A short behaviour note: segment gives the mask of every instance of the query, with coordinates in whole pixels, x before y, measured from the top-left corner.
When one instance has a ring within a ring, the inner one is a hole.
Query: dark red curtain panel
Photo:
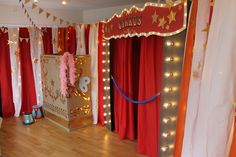
[[[44,54],[53,54],[53,50],[52,39],[52,28],[43,28],[44,32],[43,30],[43,37],[42,35],[43,42]]]
[[[161,91],[161,84],[162,68],[163,38],[155,36],[151,36],[147,38],[145,37],[141,37],[140,63],[139,76],[139,100],[144,100],[149,98],[155,95],[156,93]],[[159,98],[147,104],[138,106],[138,152],[146,154],[152,157],[158,157],[159,128],[160,114],[160,96]]]
[[[67,51],[70,53],[75,55],[76,53],[76,31],[74,27],[70,26],[67,28],[68,39],[67,37]]]
[[[67,49],[66,46],[66,39],[67,33],[66,32],[66,28],[58,28],[58,49],[59,53],[58,51],[59,54],[64,54],[64,51],[65,53]]]
[[[85,44],[86,54],[89,54],[89,38],[90,30],[90,26],[88,23],[85,28]]]
[[[137,79],[138,77],[139,76],[134,77],[132,72],[133,68],[133,63],[134,63],[133,59],[132,42],[132,38],[120,38],[122,39],[113,40],[111,46],[112,44],[111,50],[112,48],[112,72],[115,79],[121,89],[128,97],[133,98],[134,98],[133,85],[133,80]],[[132,140],[136,139],[136,127],[135,122],[136,124],[135,115],[135,105],[125,100],[120,94],[117,89],[113,85],[114,91],[113,96],[115,127],[115,131],[117,132],[120,139],[124,139],[127,138]]]
[[[34,78],[33,74],[31,57],[30,48],[30,39],[28,42],[25,40],[20,41],[19,39],[20,60],[21,66],[21,71],[22,89],[22,102],[21,113],[24,112],[31,112],[32,110],[32,105],[33,105],[37,104],[36,97],[35,86],[34,82]],[[27,28],[20,28],[19,33],[19,37],[22,38],[28,38],[29,40],[29,33]]]
[[[103,99],[104,93],[103,72],[102,70],[103,68],[103,62],[102,64],[103,58],[103,53],[102,55],[103,49],[103,38],[102,25],[104,24],[100,23],[99,24],[98,41],[98,124],[104,125],[104,110],[103,106],[104,102]]]
[[[1,31],[0,29],[0,84],[2,108],[2,113],[3,117],[8,117],[13,116],[15,111],[14,112],[13,96],[12,91],[11,72],[10,53],[8,42],[8,37],[7,28],[5,31]]]

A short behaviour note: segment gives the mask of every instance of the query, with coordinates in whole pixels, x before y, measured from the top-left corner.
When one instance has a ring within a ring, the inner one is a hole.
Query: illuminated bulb
[[[111,123],[111,120],[109,120],[109,123]]]
[[[104,42],[101,44],[104,46],[107,44]]]
[[[171,106],[171,103],[165,103],[163,104],[164,108],[167,108]]]
[[[180,42],[176,42],[173,44],[177,47],[181,46],[180,45]]]
[[[107,72],[110,72],[110,69],[107,69]]]
[[[107,81],[110,81],[110,78],[107,78]]]
[[[108,96],[108,99],[110,99],[110,96]]]
[[[112,105],[108,104],[108,108],[109,107]]]
[[[104,95],[103,99],[105,100],[106,98]]]
[[[105,124],[107,124],[107,121],[104,121]]]
[[[168,133],[164,133],[161,135],[165,138],[167,138],[169,134]]]
[[[102,63],[106,63],[105,59],[104,61],[103,59]]]
[[[106,108],[108,106],[104,105],[103,104],[103,108]]]
[[[171,47],[169,46],[174,46],[174,42],[169,40],[166,41],[166,46]]]
[[[110,60],[108,60],[107,63],[110,63]]]
[[[107,53],[104,51],[101,53],[104,55]]]
[[[109,115],[111,115],[111,112],[109,112]]]
[[[173,72],[166,72],[165,75],[167,78],[170,77],[174,76]]]
[[[104,113],[104,116],[107,116],[107,113]]]
[[[170,119],[168,118],[163,118],[163,121],[164,123],[168,123]]]
[[[164,87],[164,91],[167,93],[172,91],[174,90],[170,87],[166,87],[165,89]]]
[[[104,69],[101,71],[106,72],[106,70]]]
[[[170,134],[172,136],[173,136],[177,133],[175,131],[171,131]]]
[[[108,55],[110,55],[110,52],[107,52]]]
[[[62,3],[62,5],[67,5],[67,1],[65,0],[63,0]]]
[[[103,82],[107,81],[105,80],[107,79],[103,78]]]
[[[107,45],[110,46],[110,45],[109,41]]]
[[[38,3],[38,0],[34,0],[35,3]]]
[[[167,146],[163,146],[162,148],[161,146],[161,150],[164,152],[170,147]]]
[[[170,144],[172,145],[169,145],[169,149],[173,149],[174,148],[174,144]]]
[[[174,61],[174,57],[168,57],[164,60],[167,62]]]

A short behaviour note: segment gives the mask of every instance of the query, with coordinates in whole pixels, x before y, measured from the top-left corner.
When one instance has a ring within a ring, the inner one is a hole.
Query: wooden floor
[[[91,126],[74,131],[70,132],[67,132],[51,123],[45,119],[39,120],[34,124],[29,126],[23,126],[21,118],[9,118],[3,120],[2,128],[0,132],[0,142],[2,150],[2,157],[137,157],[144,157],[144,155],[138,155],[136,148],[137,147],[136,143],[128,140],[119,140],[116,134],[100,126]]]

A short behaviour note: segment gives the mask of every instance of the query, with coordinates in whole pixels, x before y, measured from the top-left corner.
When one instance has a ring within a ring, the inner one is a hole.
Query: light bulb
[[[67,5],[67,1],[65,0],[63,0],[62,3],[62,5]]]
[[[103,108],[106,108],[108,106],[104,105],[103,104]]]
[[[168,57],[164,60],[167,62],[171,62],[174,61],[174,57]]]
[[[169,46],[174,46],[174,42],[169,40],[166,41],[166,46],[171,47]]]

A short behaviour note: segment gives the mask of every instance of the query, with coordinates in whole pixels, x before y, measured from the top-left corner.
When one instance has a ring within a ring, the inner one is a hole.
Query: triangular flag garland
[[[56,22],[58,19],[60,24],[66,23],[68,25],[74,25],[74,23],[72,23],[62,18],[60,18],[54,15],[53,14],[46,11],[42,8],[38,6],[39,5],[35,2],[32,2],[32,4],[31,8],[33,9],[38,8],[38,14],[41,14],[45,12],[46,14],[46,18],[49,18],[51,15],[53,22]],[[30,2],[32,1],[30,0],[19,0],[19,3],[22,3],[22,8],[26,8],[24,6],[24,4],[26,4]],[[25,11],[25,15],[26,13],[28,11]]]
[[[19,4],[20,3],[23,10],[24,10],[24,14],[25,14],[30,24],[34,25],[32,26],[34,27],[39,30],[40,30],[40,28],[36,26],[36,25],[33,21],[28,12],[27,9],[26,9],[24,4],[28,3],[29,2],[31,1],[29,0],[25,0],[24,2],[21,0],[19,0]],[[26,42],[28,42],[28,39],[25,39]],[[23,39],[20,39],[20,41],[23,41]]]

